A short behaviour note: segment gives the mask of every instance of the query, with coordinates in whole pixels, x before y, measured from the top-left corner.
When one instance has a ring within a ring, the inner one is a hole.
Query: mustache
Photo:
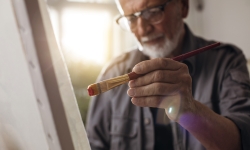
[[[157,33],[159,34],[154,34],[146,36],[140,38],[140,40],[143,44],[143,42],[147,42],[155,39],[161,37],[165,35],[162,33]]]

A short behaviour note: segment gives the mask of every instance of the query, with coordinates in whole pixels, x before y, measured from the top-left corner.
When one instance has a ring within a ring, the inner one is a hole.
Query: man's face
[[[187,14],[187,10],[185,13],[183,8],[185,7],[182,0],[173,0],[165,6],[164,14],[164,18],[161,23],[155,24],[151,24],[146,20],[140,17],[137,20],[137,24],[136,28],[132,31],[138,40],[141,44],[143,48],[144,53],[152,58],[169,56],[176,48],[178,45],[180,40],[184,34],[183,19]],[[168,0],[120,0],[120,4],[122,8],[125,15],[130,15],[143,10],[156,6],[164,4]]]

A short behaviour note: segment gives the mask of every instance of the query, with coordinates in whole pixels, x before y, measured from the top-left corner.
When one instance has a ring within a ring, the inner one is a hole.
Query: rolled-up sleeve
[[[245,150],[250,149],[250,87],[249,74],[246,66],[246,62],[244,57],[242,54],[238,55],[230,62],[226,72],[225,72],[223,81],[221,87],[220,101],[220,105],[221,115],[222,115],[228,118],[234,122],[238,128],[240,133],[242,145],[242,148]]]

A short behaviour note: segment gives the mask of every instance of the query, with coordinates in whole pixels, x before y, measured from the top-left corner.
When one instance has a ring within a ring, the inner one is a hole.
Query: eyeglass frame
[[[119,25],[119,21],[122,17],[123,18],[127,19],[127,17],[136,17],[136,20],[141,16],[151,9],[159,8],[162,13],[164,11],[166,6],[166,5],[170,2],[174,0],[169,0],[167,1],[163,4],[151,7],[138,12],[132,13],[134,14],[126,15],[121,15],[116,19],[116,23],[121,27],[120,23]],[[153,24],[157,24],[161,22],[162,20],[161,21],[156,23],[151,23]],[[129,25],[129,27],[131,31],[131,27]],[[147,20],[149,19],[145,18],[143,18]]]

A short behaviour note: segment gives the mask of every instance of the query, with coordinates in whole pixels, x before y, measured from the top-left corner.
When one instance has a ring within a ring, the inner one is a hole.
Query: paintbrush
[[[120,76],[102,81],[98,83],[96,83],[89,85],[87,89],[88,91],[89,96],[93,96],[98,95],[111,89],[120,85],[128,82],[131,80],[137,79],[137,78],[142,76],[145,74],[137,74],[134,72],[130,72],[130,73]],[[188,58],[198,54],[207,50],[209,50],[216,47],[220,45],[220,43],[215,43],[210,45],[209,45],[193,51],[183,54],[173,58],[172,59],[176,61],[181,61]]]

